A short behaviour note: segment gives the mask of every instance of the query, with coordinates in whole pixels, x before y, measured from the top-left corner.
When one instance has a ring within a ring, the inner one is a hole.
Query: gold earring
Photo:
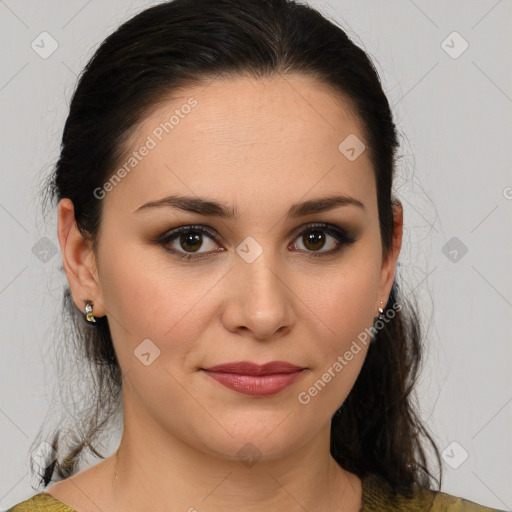
[[[383,320],[384,318],[383,316],[384,310],[380,305],[378,309],[379,315],[374,317],[373,321],[374,325],[378,320]],[[383,301],[380,301],[380,304],[383,304]]]
[[[372,328],[375,328],[375,325],[378,320],[384,320],[383,314],[384,310],[383,308],[379,306],[378,311],[379,311],[379,315],[374,317],[373,321],[373,325]],[[373,343],[375,339],[376,335],[376,331],[371,333],[370,342]],[[383,304],[383,301],[380,301],[380,304]]]
[[[85,303],[86,320],[91,323],[96,323],[96,320],[93,314],[93,310],[94,304],[92,300],[87,299],[86,298]]]

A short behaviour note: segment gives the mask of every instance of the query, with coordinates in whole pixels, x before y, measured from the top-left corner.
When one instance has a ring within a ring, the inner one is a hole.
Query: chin
[[[306,444],[308,436],[300,436],[296,428],[284,427],[280,423],[286,415],[281,414],[279,420],[273,422],[271,427],[267,425],[263,427],[255,421],[251,424],[241,423],[237,425],[231,424],[228,430],[229,434],[220,428],[222,435],[217,428],[216,435],[212,436],[212,432],[206,433],[207,437],[202,439],[206,450],[216,457],[228,460],[237,460],[245,464],[249,467],[256,461],[280,459],[299,449],[301,445]]]

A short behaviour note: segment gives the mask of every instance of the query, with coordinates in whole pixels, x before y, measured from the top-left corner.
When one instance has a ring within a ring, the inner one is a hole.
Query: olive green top
[[[467,500],[441,492],[434,491],[426,489],[416,490],[412,497],[408,497],[402,494],[393,494],[387,483],[376,475],[369,475],[362,478],[362,506],[359,512],[505,512],[505,511],[483,506]],[[45,492],[41,492],[26,500],[16,504],[5,512],[78,512],[69,506]]]

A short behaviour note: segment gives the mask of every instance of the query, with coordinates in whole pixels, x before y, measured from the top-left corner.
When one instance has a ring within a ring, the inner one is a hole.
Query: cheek
[[[323,416],[317,411],[329,411],[333,413],[341,406],[352,388],[359,374],[367,353],[370,336],[367,330],[371,327],[376,307],[375,301],[378,283],[378,262],[360,259],[337,269],[330,274],[318,275],[317,283],[323,287],[315,293],[303,291],[301,296],[307,296],[308,315],[318,327],[317,334],[318,343],[313,354],[315,364],[312,374],[305,381],[298,399],[300,403],[312,408],[308,414]]]
[[[341,265],[328,272],[324,270],[313,276],[303,281],[316,284],[315,288],[304,289],[299,293],[299,297],[307,297],[306,304],[310,310],[309,315],[313,314],[317,316],[319,322],[324,324],[324,331],[327,338],[334,341],[324,345],[339,353],[345,350],[345,346],[350,345],[351,341],[367,328],[371,326],[376,313],[379,278],[379,261],[354,252],[353,256]]]
[[[133,248],[109,252],[115,257],[106,256],[103,260],[101,280],[104,300],[108,313],[111,332],[120,358],[131,366],[130,355],[143,340],[150,339],[161,350],[161,362],[167,358],[166,353],[172,351],[173,366],[177,366],[190,348],[190,340],[198,339],[208,323],[212,313],[205,297],[205,291],[214,287],[219,278],[213,273],[201,276],[196,272],[179,267],[174,263],[156,269],[153,263],[143,258],[145,250]]]

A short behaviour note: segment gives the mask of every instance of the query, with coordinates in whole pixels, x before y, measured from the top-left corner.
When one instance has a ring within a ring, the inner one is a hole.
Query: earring
[[[93,310],[94,304],[92,300],[87,299],[86,298],[85,303],[86,320],[91,323],[96,323],[96,320],[93,314]]]
[[[384,318],[382,314],[384,313],[384,309],[383,308],[379,306],[378,311],[379,311],[379,315],[375,317],[374,318],[373,323],[375,324],[378,319],[383,320]],[[383,301],[380,301],[380,304],[383,304]]]
[[[379,315],[375,317],[374,316],[372,329],[374,329],[376,323],[379,319],[382,320],[384,319],[383,315],[384,309],[380,306],[379,305],[378,312],[379,310]],[[370,342],[373,343],[375,339],[376,335],[376,331],[371,333]],[[381,306],[383,302],[384,301],[380,301]]]

